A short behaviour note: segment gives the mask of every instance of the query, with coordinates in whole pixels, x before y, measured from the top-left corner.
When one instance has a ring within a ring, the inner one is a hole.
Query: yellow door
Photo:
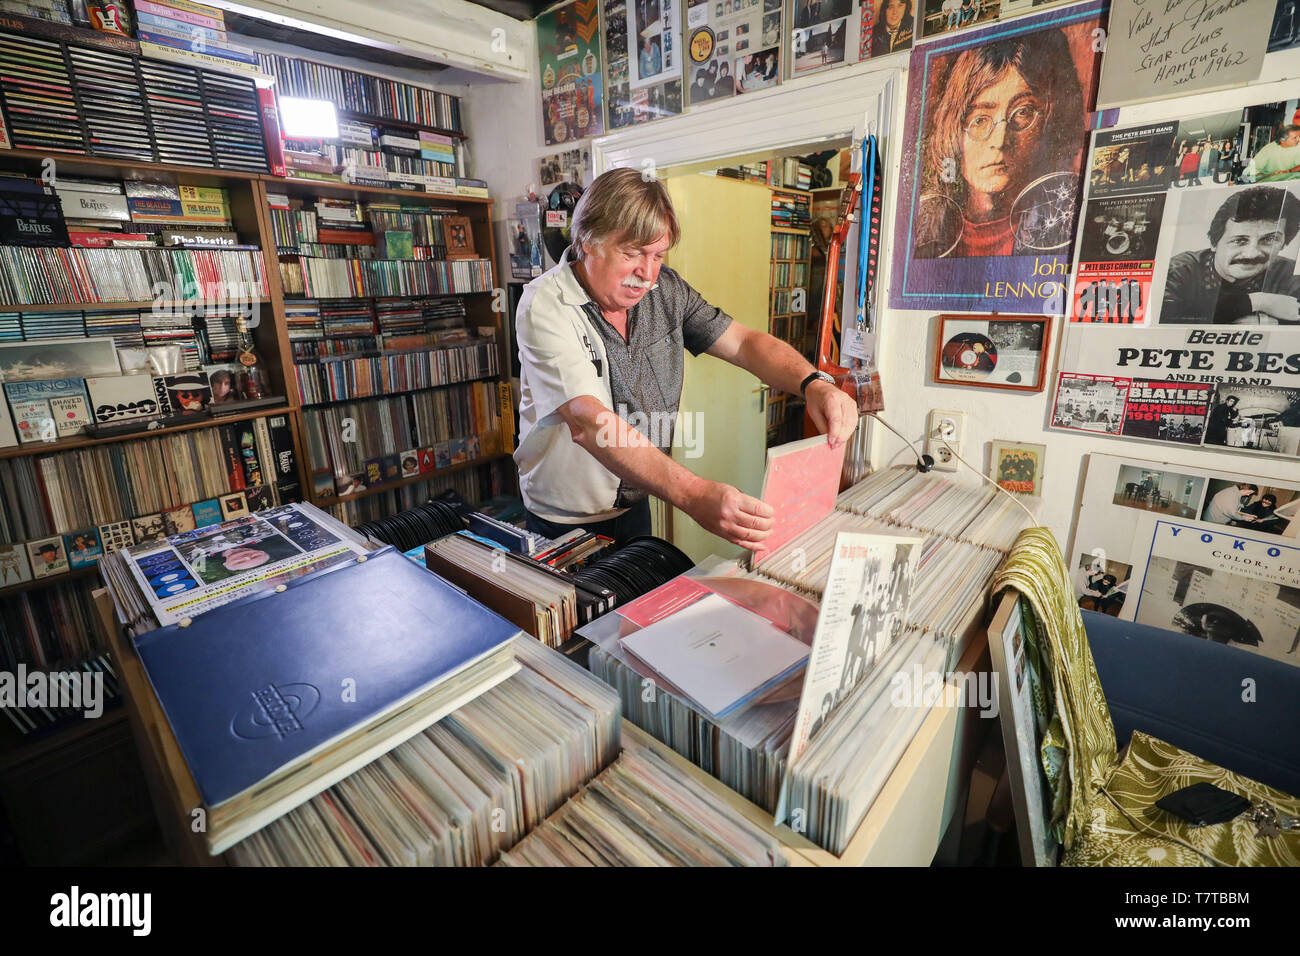
[[[749,327],[766,332],[768,324],[768,276],[770,260],[770,193],[764,186],[693,173],[666,180],[681,228],[681,238],[666,262],[708,301]],[[695,358],[687,351],[679,428],[681,439],[674,441],[673,457],[697,475],[736,486],[745,493],[757,496],[761,490],[765,458],[766,416],[761,384],[753,375],[707,354]],[[685,513],[670,510],[671,540],[697,562],[711,554],[735,558],[748,553],[703,529]]]

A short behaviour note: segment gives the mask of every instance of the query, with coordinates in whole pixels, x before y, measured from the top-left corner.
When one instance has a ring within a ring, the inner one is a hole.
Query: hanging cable
[[[933,468],[934,461],[931,456],[923,454],[917,450],[915,444],[900,433],[875,413],[869,411],[864,414],[881,424],[906,443],[916,456],[916,465],[918,472],[927,473]]]
[[[944,445],[955,458],[969,469],[977,474],[984,480],[992,484],[995,489],[1007,497],[1029,516],[1031,522],[1031,526],[1038,527],[1040,523],[1034,514],[1014,495],[1009,492],[990,477],[978,470],[958,454],[946,440],[940,435],[933,436]]]

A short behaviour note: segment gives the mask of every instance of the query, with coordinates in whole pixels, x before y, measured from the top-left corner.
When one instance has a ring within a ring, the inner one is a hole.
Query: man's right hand
[[[721,482],[704,481],[699,489],[681,508],[708,531],[733,543],[751,550],[770,535],[773,527],[775,512],[771,506],[758,499],[740,492],[737,488]]]

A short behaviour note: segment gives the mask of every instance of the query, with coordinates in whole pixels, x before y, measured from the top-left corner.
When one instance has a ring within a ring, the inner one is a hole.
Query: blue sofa
[[[1135,728],[1214,763],[1294,795],[1300,795],[1300,666],[1280,662],[1253,652],[1089,611],[1082,611],[1085,628],[1120,746],[1125,746]],[[1254,680],[1254,702],[1243,701],[1243,680]]]

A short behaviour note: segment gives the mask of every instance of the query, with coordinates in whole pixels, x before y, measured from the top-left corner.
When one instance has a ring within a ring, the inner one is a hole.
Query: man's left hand
[[[857,403],[847,394],[831,383],[818,380],[809,384],[805,394],[807,409],[816,427],[828,436],[829,445],[837,448],[851,437],[858,424],[859,414]]]

